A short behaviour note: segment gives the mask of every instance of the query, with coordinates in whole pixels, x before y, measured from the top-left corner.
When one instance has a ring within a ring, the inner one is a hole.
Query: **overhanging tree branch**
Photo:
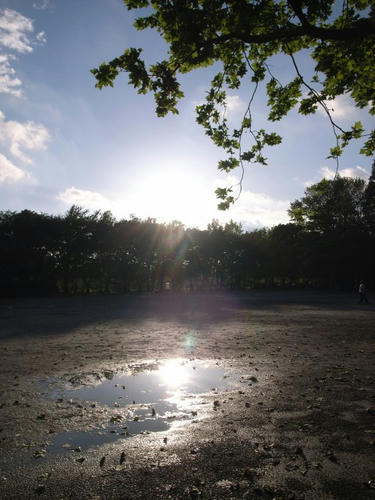
[[[271,32],[256,34],[235,31],[229,34],[219,36],[211,42],[217,44],[236,39],[248,44],[260,44],[275,41],[282,41],[295,40],[303,37],[307,37],[324,41],[343,41],[347,42],[361,40],[370,37],[375,38],[375,22],[370,19],[360,19],[350,28],[333,29],[329,28],[322,28],[311,25],[306,25],[300,26],[294,25],[274,30]]]
[[[225,116],[220,119],[220,111],[225,103],[226,87],[238,90],[249,73],[256,89],[263,81],[268,95],[269,121],[280,121],[296,105],[301,114],[308,115],[316,112],[317,106],[322,106],[331,124],[336,141],[336,147],[331,149],[330,157],[337,161],[342,150],[350,141],[366,135],[360,122],[356,122],[347,132],[334,122],[326,102],[342,95],[350,95],[358,108],[368,108],[369,113],[375,115],[374,98],[375,66],[375,12],[372,0],[351,1],[345,0],[285,0],[244,0],[224,3],[220,0],[201,1],[187,0],[183,2],[158,0],[124,0],[129,9],[149,7],[154,10],[149,16],[137,18],[134,25],[138,30],[156,29],[170,46],[168,59],[147,67],[141,57],[141,49],[129,48],[119,57],[92,70],[99,89],[112,85],[121,70],[129,74],[129,82],[142,94],[150,92],[155,96],[157,116],[164,116],[168,113],[178,113],[177,103],[184,96],[177,76],[216,63],[223,63],[224,73],[218,73],[212,81],[204,104],[197,107],[197,122],[204,127],[206,133],[217,146],[223,148],[228,157],[217,165],[220,171],[230,172],[241,165],[240,192],[244,173],[243,162],[267,165],[262,148],[279,144],[282,138],[274,133],[253,129],[250,107],[246,109],[241,125],[231,131]],[[268,59],[278,54],[291,56],[298,76],[282,84],[269,70]],[[313,80],[320,85],[319,93],[308,83],[297,67],[294,55],[303,49],[307,50],[315,69]],[[360,152],[368,156],[375,152],[375,131],[371,131]],[[246,130],[255,142],[247,151],[243,151],[241,140]],[[222,207],[227,209],[234,199],[222,188],[218,197],[223,200]],[[302,84],[310,91],[306,97],[301,94]],[[267,73],[272,77],[266,82]]]

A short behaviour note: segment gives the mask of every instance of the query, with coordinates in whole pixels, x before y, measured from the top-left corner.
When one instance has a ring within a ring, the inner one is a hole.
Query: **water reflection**
[[[138,404],[157,405],[161,413],[168,400],[176,404],[178,400],[181,406],[185,406],[190,394],[201,394],[214,390],[226,390],[238,384],[238,379],[225,373],[224,367],[216,365],[211,362],[199,360],[192,361],[184,359],[172,359],[159,363],[157,368],[147,369],[139,372],[139,365],[131,372],[115,374],[95,382],[91,381],[89,385],[77,385],[77,380],[67,383],[62,387],[55,388],[52,392],[52,397],[66,399],[72,398],[84,401],[95,402],[109,406],[122,407]]]
[[[158,376],[159,376],[161,385],[167,386],[168,388],[181,389],[187,385],[190,380],[191,376],[191,367],[185,361],[178,359],[172,359],[168,360],[161,365],[158,371]]]
[[[84,432],[76,432],[57,435],[49,450],[55,453],[63,453],[62,445],[71,443],[84,449],[139,433],[163,431],[168,429],[173,421],[186,421],[197,415],[197,409],[202,401],[197,401],[197,396],[208,392],[231,389],[241,384],[238,376],[226,373],[225,368],[211,361],[179,359],[173,359],[152,365],[146,365],[148,369],[142,370],[142,365],[134,366],[130,372],[116,374],[112,373],[104,373],[104,378],[98,378],[98,373],[83,377],[77,376],[71,377],[69,382],[62,385],[56,385],[54,380],[48,395],[56,399],[60,405],[73,404],[78,400],[82,403],[86,402],[97,403],[113,408],[113,414],[105,428]]]

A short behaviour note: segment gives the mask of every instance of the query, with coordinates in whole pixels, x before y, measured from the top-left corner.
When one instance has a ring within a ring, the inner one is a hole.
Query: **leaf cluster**
[[[196,107],[197,121],[215,144],[226,152],[228,158],[220,161],[218,167],[227,173],[239,167],[244,170],[244,163],[268,164],[262,151],[268,146],[279,144],[282,138],[275,133],[255,129],[251,106],[259,85],[264,84],[268,97],[269,121],[279,121],[295,106],[302,115],[314,114],[319,106],[323,108],[332,127],[335,144],[328,157],[337,160],[346,146],[354,139],[366,138],[360,153],[370,156],[375,152],[375,131],[365,132],[358,121],[348,130],[344,130],[333,121],[329,107],[329,101],[340,95],[350,95],[359,108],[368,107],[370,114],[375,114],[375,9],[372,0],[317,0],[313,2],[305,0],[228,0],[186,0],[177,2],[166,0],[123,0],[128,9],[146,9],[146,15],[137,18],[134,24],[137,30],[156,29],[169,45],[169,58],[147,67],[141,57],[141,49],[129,48],[121,56],[92,70],[98,88],[112,86],[119,73],[125,71],[129,76],[129,82],[142,94],[149,92],[154,94],[157,116],[164,116],[168,113],[178,113],[177,105],[183,94],[177,76],[218,62],[223,69],[213,78],[204,103]],[[237,89],[242,85],[249,89],[249,102],[239,127],[231,129],[226,114],[227,91]],[[271,72],[267,63],[275,54],[282,54],[295,72],[290,81],[282,84]],[[294,55],[303,49],[309,51],[315,67],[312,82],[307,82],[299,70]],[[219,191],[220,208],[227,209],[236,199],[231,191]],[[252,144],[244,150],[244,138]]]

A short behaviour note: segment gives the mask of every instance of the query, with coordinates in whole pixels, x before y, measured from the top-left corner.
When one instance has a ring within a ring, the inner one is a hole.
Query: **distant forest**
[[[370,289],[375,286],[375,161],[369,181],[338,177],[333,180],[324,180],[307,188],[304,197],[291,203],[289,213],[291,222],[266,229],[243,231],[242,226],[234,222],[221,225],[215,220],[204,230],[186,228],[179,222],[161,224],[152,219],[142,220],[135,218],[117,221],[110,212],[90,212],[73,205],[64,216],[41,214],[26,209],[20,212],[0,211],[0,292],[1,296],[25,295],[78,294],[153,292],[164,290],[187,292],[198,290],[271,288],[318,288],[341,290],[353,290],[362,278]]]

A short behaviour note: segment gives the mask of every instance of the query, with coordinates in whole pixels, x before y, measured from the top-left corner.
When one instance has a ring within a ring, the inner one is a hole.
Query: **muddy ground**
[[[185,296],[174,295],[17,299],[0,301],[0,498],[95,499],[213,498],[288,499],[375,499],[375,362],[375,305],[359,305],[355,295],[282,291],[276,292],[216,293]],[[50,445],[62,435],[100,427],[107,433],[114,409],[105,405],[48,397],[45,381],[85,380],[89,375],[101,378],[128,368],[175,357],[210,360],[241,379],[241,385],[228,392],[212,391],[200,396],[191,418],[172,424],[169,430],[128,436],[118,435],[110,442],[86,450],[61,449],[61,453],[50,453]]]

